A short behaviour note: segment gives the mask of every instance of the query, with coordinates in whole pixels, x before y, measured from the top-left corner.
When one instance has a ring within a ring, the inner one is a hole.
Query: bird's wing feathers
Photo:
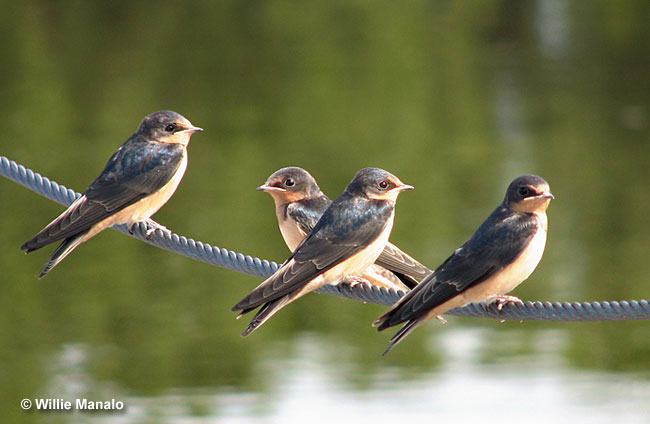
[[[388,243],[376,262],[380,266],[394,273],[398,279],[402,281],[407,287],[411,288],[417,285],[417,281],[422,279],[432,271],[391,243]],[[301,231],[308,235],[312,231],[319,219],[332,201],[327,196],[323,195],[317,198],[305,199],[289,204],[287,208],[287,213],[300,227]]]
[[[312,232],[278,271],[262,283],[234,307],[233,311],[251,309],[302,288],[314,278],[344,261],[364,249],[377,238],[384,229],[388,218],[392,212],[392,205],[384,204],[386,202],[377,202],[374,208],[348,207],[342,207],[338,204],[327,210]]]
[[[324,195],[314,199],[306,199],[291,203],[288,207],[287,210],[288,215],[296,221],[305,234],[309,235],[325,211],[332,202]]]
[[[183,147],[175,144],[150,143],[143,147],[144,140],[133,140],[128,141],[111,157],[104,170],[79,200],[22,247],[28,250],[34,250],[45,245],[71,236],[88,229],[93,225],[164,187],[170,180],[178,169],[183,157]]]
[[[439,267],[401,300],[396,307],[383,316],[384,320],[383,328],[420,317],[472,286],[485,280],[515,260],[531,240],[537,229],[534,222],[522,214],[508,215],[502,208],[498,208],[477,231],[470,240],[457,250]]]
[[[375,263],[396,273],[420,279],[425,278],[432,271],[426,267],[391,243],[388,243]]]
[[[181,163],[184,151],[183,147],[177,144],[161,143],[149,143],[145,146],[133,146],[126,144],[115,153],[100,176],[90,186],[85,193],[86,197],[90,200],[100,204],[109,212],[119,210],[150,194],[155,193],[167,184],[176,172]]]

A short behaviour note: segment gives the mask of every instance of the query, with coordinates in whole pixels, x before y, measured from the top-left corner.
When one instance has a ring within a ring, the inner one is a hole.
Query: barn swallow
[[[507,189],[505,199],[478,229],[468,241],[459,248],[415,288],[399,300],[391,309],[376,320],[372,325],[379,325],[378,331],[400,324],[407,323],[391,338],[391,344],[384,354],[388,352],[419,325],[434,317],[442,319],[441,314],[472,302],[496,302],[499,311],[508,302],[522,302],[515,296],[504,296],[531,275],[542,257],[547,236],[547,207],[553,198],[548,183],[541,177],[533,175],[523,175],[513,180]]]
[[[395,203],[400,192],[414,187],[403,183],[395,176],[381,169],[375,168],[366,168],[359,171],[341,195],[327,208],[310,233],[278,270],[232,308],[234,312],[241,311],[239,317],[262,306],[241,336],[248,335],[265,322],[280,309],[300,297],[327,284],[334,283],[349,275],[360,275],[370,264],[374,263],[384,248],[389,237],[393,224]]]
[[[174,111],[159,111],[146,116],[135,133],[112,155],[103,171],[79,198],[72,203],[64,212],[20,248],[28,253],[54,242],[63,240],[44,267],[39,278],[44,276],[78,246],[103,230],[115,224],[129,224],[131,229],[138,222],[145,221],[153,223],[148,219],[167,202],[176,189],[182,178],[187,166],[187,146],[193,133],[203,130],[194,126],[184,117]],[[162,226],[156,226],[162,230],[169,231]]]
[[[285,167],[272,174],[262,186],[256,189],[269,193],[275,202],[277,219],[282,236],[289,249],[293,252],[312,230],[326,209],[332,202],[320,189],[314,178],[305,170],[298,167]],[[392,244],[388,242],[375,264],[370,265],[360,277],[360,281],[366,281],[376,286],[402,290],[407,291],[417,285],[416,277],[419,281],[431,272],[430,270]],[[352,278],[353,283],[358,279]]]

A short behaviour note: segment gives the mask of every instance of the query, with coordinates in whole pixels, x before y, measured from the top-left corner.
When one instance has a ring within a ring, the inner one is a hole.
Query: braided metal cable
[[[488,318],[503,320],[566,321],[617,321],[650,319],[650,303],[646,300],[587,302],[577,303],[542,302],[506,303],[499,312],[494,304],[472,304],[447,312],[452,315]],[[155,222],[151,221],[135,224],[132,235],[126,225],[113,226],[119,231],[160,248],[217,266],[264,278],[269,276],[280,267],[277,263],[246,255],[198,241],[173,233],[156,230],[148,238],[146,234],[148,229],[155,228]],[[80,194],[10,160],[4,156],[0,156],[0,174],[11,180],[24,186],[49,199],[66,206],[70,205]],[[360,283],[355,285],[341,284],[334,286],[326,286],[318,290],[323,293],[358,301],[390,306],[404,295],[403,291],[376,287]]]

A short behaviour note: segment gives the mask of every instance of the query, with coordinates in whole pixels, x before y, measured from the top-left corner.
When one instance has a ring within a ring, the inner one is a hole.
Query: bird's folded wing
[[[395,273],[407,275],[408,276],[421,280],[431,273],[431,270],[407,254],[391,243],[388,243],[375,263]]]
[[[472,238],[450,256],[431,274],[427,277],[413,290],[405,295],[394,308],[381,317],[377,321],[384,321],[384,328],[422,316],[436,307],[456,296],[461,292],[487,279],[515,260],[528,244],[535,233],[536,227],[529,225],[516,227],[502,224],[500,220],[494,218],[490,224],[482,226]]]
[[[181,162],[183,153],[181,146],[169,144],[160,146],[154,145],[134,158],[125,154],[125,145],[112,156],[103,172],[91,185],[82,196],[67,210],[30,240],[23,245],[22,249],[33,250],[58,240],[66,238],[88,229],[95,224],[151,194],[159,190],[167,184],[176,172]]]
[[[324,195],[315,199],[308,199],[293,203],[289,205],[287,211],[288,215],[296,221],[304,233],[308,235],[314,228],[324,212],[331,203],[331,201]]]
[[[325,220],[319,222],[312,232],[281,267],[270,277],[262,283],[234,307],[232,311],[237,311],[251,309],[300,289],[306,285],[314,278],[339,264],[365,249],[371,243],[376,240],[386,226],[386,215],[393,211],[381,209],[376,218],[380,223],[373,219],[369,220],[345,210],[335,213],[336,219],[331,219],[327,213],[323,216]],[[345,231],[345,226],[355,227],[355,231]]]

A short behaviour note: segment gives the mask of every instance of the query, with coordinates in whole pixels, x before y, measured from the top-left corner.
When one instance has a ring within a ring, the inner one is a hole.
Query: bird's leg
[[[137,222],[132,222],[128,227],[128,231],[130,235],[133,235],[134,233],[134,227],[139,223]]]
[[[145,234],[146,238],[149,239],[153,233],[157,230],[159,230],[162,232],[171,234],[171,230],[153,220],[149,218],[148,219],[144,221],[150,228],[148,228]]]
[[[521,299],[515,296],[507,295],[498,295],[493,298],[489,303],[490,304],[496,304],[497,310],[498,312],[502,311],[503,308],[506,304],[511,303],[517,303],[522,304],[523,302]]]
[[[370,283],[368,280],[362,277],[358,276],[346,276],[339,280],[339,283],[341,283],[349,285],[350,287],[354,287],[358,284],[362,284],[369,285]]]

